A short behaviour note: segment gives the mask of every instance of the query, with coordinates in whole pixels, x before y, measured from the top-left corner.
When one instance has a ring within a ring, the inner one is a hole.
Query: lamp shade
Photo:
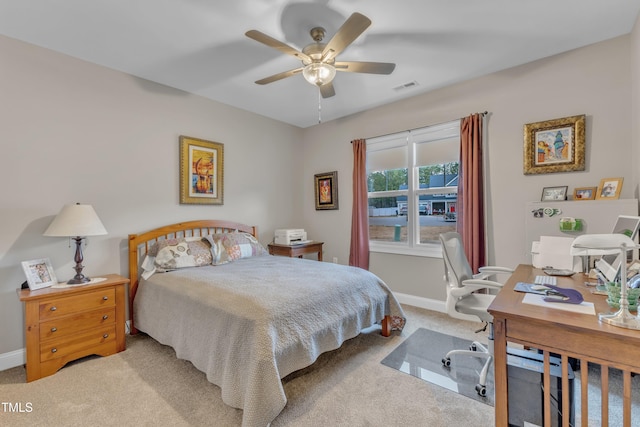
[[[573,242],[571,248],[571,255],[576,256],[591,256],[619,254],[622,245],[626,246],[629,250],[637,247],[636,243],[626,235],[617,233],[609,234],[587,234],[576,237]]]
[[[104,235],[108,233],[91,205],[76,203],[78,204],[65,205],[43,234],[45,236],[85,236]]]

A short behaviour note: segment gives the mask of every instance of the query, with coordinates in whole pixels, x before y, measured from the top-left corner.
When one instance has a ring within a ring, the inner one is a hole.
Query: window
[[[440,252],[438,237],[439,233],[456,230],[456,209],[459,161],[460,131],[460,120],[375,138],[367,139],[367,165],[370,247],[372,251],[438,256]]]

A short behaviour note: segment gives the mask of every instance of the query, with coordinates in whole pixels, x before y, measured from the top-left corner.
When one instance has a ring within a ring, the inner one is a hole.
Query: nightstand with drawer
[[[301,244],[288,245],[272,243],[268,244],[268,250],[271,255],[294,257],[302,258],[304,254],[317,253],[318,261],[323,261],[323,242],[311,241]]]
[[[27,383],[53,374],[69,362],[93,354],[103,356],[114,354],[125,349],[125,315],[127,278],[114,274],[104,276],[106,280],[87,285],[59,288],[47,288],[31,291],[27,289],[18,290],[19,297],[25,304],[26,357]]]

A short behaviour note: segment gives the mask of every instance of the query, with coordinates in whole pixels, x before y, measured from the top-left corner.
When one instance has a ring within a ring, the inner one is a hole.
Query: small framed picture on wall
[[[318,174],[315,175],[315,210],[338,210],[338,184],[337,171],[324,173]]]

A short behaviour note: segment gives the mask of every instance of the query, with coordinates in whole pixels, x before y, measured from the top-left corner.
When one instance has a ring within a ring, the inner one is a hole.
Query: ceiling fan
[[[328,43],[322,43],[325,35],[325,29],[321,27],[315,27],[310,30],[310,34],[314,42],[306,46],[300,51],[257,30],[250,30],[244,34],[248,37],[286,54],[294,56],[302,61],[302,66],[298,68],[273,75],[254,82],[261,85],[271,83],[301,73],[308,82],[318,86],[323,99],[336,95],[332,82],[337,71],[376,74],[391,74],[395,68],[394,63],[341,61],[336,61],[336,57],[344,50],[371,25],[371,20],[360,13],[353,13],[338,30]]]

